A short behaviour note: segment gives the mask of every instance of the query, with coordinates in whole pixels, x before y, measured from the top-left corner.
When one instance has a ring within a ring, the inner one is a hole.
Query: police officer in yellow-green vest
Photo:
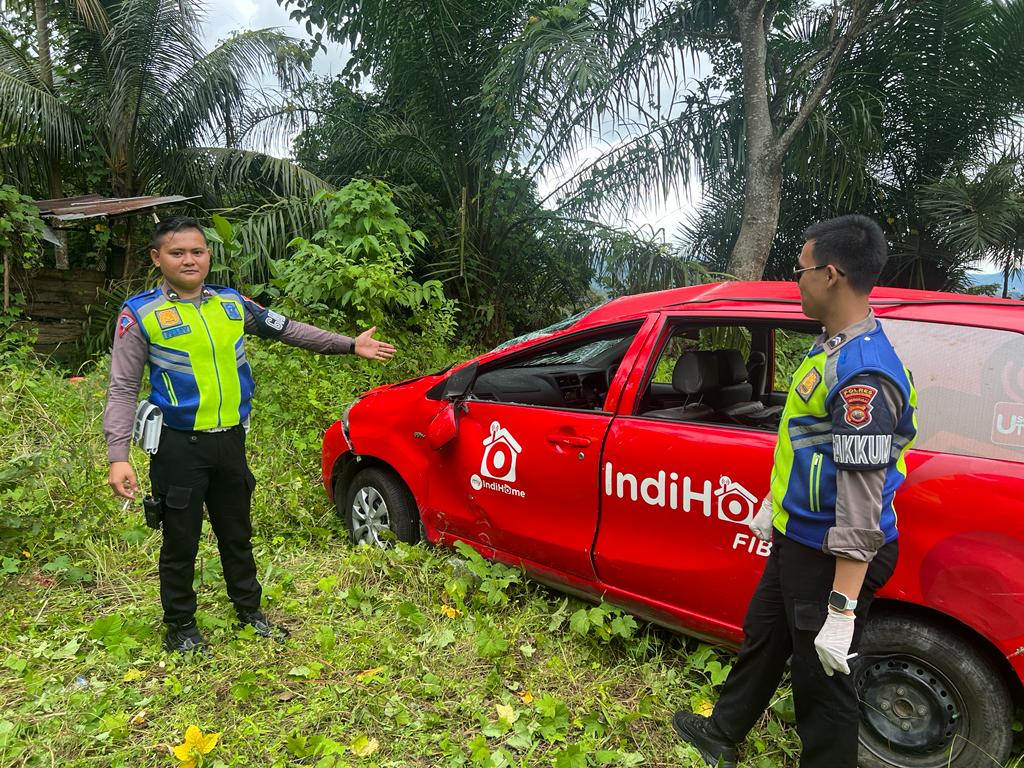
[[[197,604],[192,582],[205,505],[217,542],[227,589],[240,621],[265,637],[284,637],[288,631],[272,624],[261,611],[261,591],[252,550],[250,508],[255,479],[247,464],[245,446],[255,382],[245,352],[245,334],[252,334],[324,354],[355,354],[370,360],[389,360],[395,353],[394,347],[373,338],[374,327],[353,339],[291,320],[265,308],[232,289],[205,283],[210,267],[210,253],[202,229],[194,218],[173,216],[156,225],[149,256],[164,278],[160,286],[127,299],[116,322],[104,430],[108,448],[109,484],[118,496],[134,500],[139,492],[138,480],[128,460],[140,384],[145,367],[149,365],[149,400],[162,413],[163,427],[150,466],[151,493],[162,517],[163,536],[159,562],[160,594],[166,628],[165,648],[177,651],[202,650],[207,646],[194,621]]]
[[[869,295],[889,254],[884,235],[874,220],[851,214],[810,226],[794,270],[804,314],[824,326],[793,376],[780,422],[769,494],[750,526],[758,537],[772,541],[771,552],[745,617],[743,646],[709,718],[680,709],[673,717],[673,729],[711,765],[732,768],[738,763],[738,747],[771,702],[789,661],[803,768],[856,768],[860,711],[851,666],[874,594],[892,575],[898,556],[898,532],[894,496],[907,474],[906,456],[917,434],[917,395],[911,378],[870,307]]]

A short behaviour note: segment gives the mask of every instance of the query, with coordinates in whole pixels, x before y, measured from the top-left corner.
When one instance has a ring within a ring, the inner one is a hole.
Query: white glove
[[[772,535],[773,521],[773,503],[771,493],[764,498],[758,511],[749,523],[748,526],[757,538],[763,541],[769,541]]]
[[[855,618],[842,612],[837,611],[829,607],[826,619],[814,641],[814,645],[825,672],[830,678],[836,670],[849,676],[850,670],[847,660],[855,657],[857,653],[849,653],[854,633]]]

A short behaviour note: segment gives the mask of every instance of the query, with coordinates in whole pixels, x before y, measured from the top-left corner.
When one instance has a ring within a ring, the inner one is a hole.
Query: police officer
[[[138,493],[138,481],[128,459],[137,396],[145,364],[149,363],[150,402],[161,408],[164,424],[157,453],[151,458],[150,475],[154,496],[162,500],[163,536],[159,562],[160,590],[167,650],[205,650],[205,642],[195,624],[196,597],[192,584],[205,503],[216,536],[228,593],[241,623],[253,626],[259,635],[283,637],[287,631],[271,624],[260,610],[261,595],[251,543],[250,503],[255,480],[246,463],[245,442],[254,384],[244,345],[244,334],[253,334],[325,354],[355,354],[367,359],[386,360],[394,357],[395,347],[373,339],[374,327],[353,339],[297,322],[266,309],[232,289],[204,283],[210,269],[210,252],[197,220],[186,217],[168,218],[156,226],[150,256],[164,278],[160,286],[127,299],[117,320],[104,425],[110,463],[108,481],[115,493],[130,500]]]
[[[695,747],[710,765],[735,766],[738,747],[770,702],[791,657],[791,673],[802,768],[856,768],[859,714],[857,694],[847,661],[854,654],[874,593],[890,578],[897,561],[897,531],[893,497],[906,475],[905,455],[916,437],[916,395],[912,380],[871,311],[868,298],[887,257],[886,241],[876,222],[851,214],[809,227],[795,272],[804,313],[825,326],[793,377],[779,429],[769,494],[751,526],[765,541],[774,534],[772,549],[745,618],[743,646],[710,717],[706,718],[684,711],[675,712],[672,725],[679,736]]]

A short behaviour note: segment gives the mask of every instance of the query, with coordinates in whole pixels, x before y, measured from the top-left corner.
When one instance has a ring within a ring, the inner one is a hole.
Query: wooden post
[[[133,217],[129,215],[126,218],[126,232],[125,241],[124,260],[122,276],[122,280],[127,280],[129,276],[132,253]]]
[[[4,275],[3,276],[3,309],[6,314],[10,309],[10,272],[11,268],[9,252],[5,250],[3,256]]]

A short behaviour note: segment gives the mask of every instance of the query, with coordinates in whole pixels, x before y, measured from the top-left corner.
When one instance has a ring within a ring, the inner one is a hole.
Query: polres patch
[[[860,384],[845,387],[839,391],[839,395],[844,405],[844,421],[851,426],[859,430],[865,427],[871,423],[873,406],[871,404],[878,392],[877,388],[867,385]]]
[[[124,336],[130,328],[136,324],[136,320],[134,314],[126,308],[127,309],[123,309],[118,319],[118,334],[119,338]]]
[[[815,390],[822,380],[822,376],[816,368],[812,368],[801,380],[796,388],[797,393],[805,402],[809,401]]]

